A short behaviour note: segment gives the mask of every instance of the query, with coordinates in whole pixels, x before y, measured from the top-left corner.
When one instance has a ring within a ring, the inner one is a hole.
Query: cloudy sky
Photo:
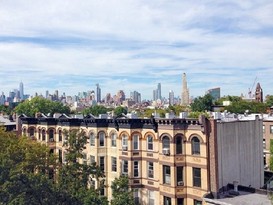
[[[6,93],[19,86],[20,81],[23,81],[26,93],[33,94],[37,92],[45,95],[45,89],[52,93],[57,89],[69,95],[76,94],[80,91],[94,90],[96,82],[100,84],[103,96],[109,92],[114,95],[121,88],[128,96],[130,91],[138,91],[142,93],[142,99],[152,99],[152,90],[161,82],[163,96],[168,97],[168,90],[174,90],[176,96],[181,94],[182,73],[186,73],[191,96],[203,95],[208,88],[221,87],[221,95],[236,95],[247,94],[248,89],[252,87],[255,78],[260,82],[265,94],[273,94],[273,0],[240,1],[236,0],[220,1],[146,0],[79,0],[75,1],[55,0],[0,0],[0,90]]]

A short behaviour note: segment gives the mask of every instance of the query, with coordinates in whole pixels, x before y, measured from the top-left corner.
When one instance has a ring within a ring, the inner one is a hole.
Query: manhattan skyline
[[[181,94],[181,75],[186,72],[189,91],[191,96],[203,96],[206,90],[216,87],[221,87],[221,95],[247,95],[248,89],[252,87],[255,77],[260,82],[265,95],[273,93],[272,79],[273,73],[273,22],[273,1],[256,1],[246,2],[230,1],[226,2],[212,1],[201,2],[163,1],[84,1],[70,2],[58,0],[48,1],[46,5],[35,1],[16,1],[6,1],[1,3],[0,12],[0,58],[1,90],[6,93],[17,87],[22,80],[26,93],[32,94],[36,92],[44,94],[46,90],[53,91],[58,90],[69,95],[76,94],[81,91],[95,90],[97,82],[100,86],[103,97],[107,93],[115,93],[119,90],[124,90],[127,96],[132,91],[136,90],[140,92],[143,99],[151,99],[154,88],[160,82],[162,87],[162,96],[167,97],[169,90],[173,90],[176,97]]]

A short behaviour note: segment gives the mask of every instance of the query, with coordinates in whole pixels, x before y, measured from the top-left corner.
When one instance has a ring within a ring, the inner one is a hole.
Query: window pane
[[[100,158],[100,167],[103,172],[104,172],[105,168],[104,167],[104,157],[100,157],[99,160]]]
[[[90,146],[95,146],[95,138],[94,133],[91,133],[90,136]]]
[[[133,138],[133,148],[134,150],[138,150],[138,142],[139,138],[138,135],[134,135]]]
[[[128,172],[128,162],[129,161],[125,160],[123,162],[123,169],[122,170],[123,174],[127,174]]]
[[[116,162],[117,164],[116,160],[117,162],[116,157],[111,157],[111,159],[112,171],[115,172],[117,171],[117,167]]]
[[[177,205],[184,205],[184,199],[182,198],[177,198]]]
[[[162,142],[163,144],[163,148],[170,148],[170,139],[169,138],[165,136],[165,138],[164,136]]]
[[[152,136],[149,135],[147,138],[147,149],[149,150],[153,150],[153,140]]]
[[[113,133],[111,136],[111,145],[112,147],[116,147],[116,133]]]
[[[176,138],[176,154],[182,154],[182,136],[181,138],[180,136]]]
[[[193,186],[200,187],[201,187],[201,169],[199,168],[193,168]]]
[[[148,178],[153,178],[154,177],[154,173],[153,162],[148,162]]]
[[[164,196],[164,205],[171,205],[171,198],[169,197]]]
[[[138,168],[139,162],[138,161],[134,161],[134,177],[138,177],[139,175],[139,166]]]
[[[195,155],[193,154],[198,155],[200,154],[200,142],[198,138],[197,137],[193,137],[191,142],[192,144],[192,154]]]
[[[152,191],[148,190],[148,205],[155,205],[154,191]]]
[[[99,134],[100,146],[104,146],[104,140],[105,136],[103,132],[100,132]]]
[[[183,167],[177,167],[177,185],[180,186],[184,186],[183,181]]]
[[[170,170],[170,166],[163,165],[163,183],[168,184],[172,183],[171,182],[171,177],[170,179],[171,175]]]

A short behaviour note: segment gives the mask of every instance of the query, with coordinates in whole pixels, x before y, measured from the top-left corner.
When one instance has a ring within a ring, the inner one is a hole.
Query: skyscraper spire
[[[185,106],[188,105],[189,105],[189,90],[187,86],[186,74],[184,73],[183,72],[182,79],[182,86],[181,101],[181,105]]]

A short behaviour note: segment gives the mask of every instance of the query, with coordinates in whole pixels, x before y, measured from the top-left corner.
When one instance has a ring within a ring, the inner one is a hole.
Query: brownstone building
[[[104,171],[106,176],[106,187],[104,193],[110,201],[112,195],[111,182],[121,174],[127,174],[130,180],[130,185],[133,190],[136,203],[147,205],[197,205],[202,204],[203,196],[211,192],[216,199],[220,189],[233,181],[237,181],[242,185],[260,188],[263,184],[263,174],[262,121],[258,119],[246,121],[234,121],[228,122],[200,117],[200,119],[184,119],[179,118],[169,119],[106,119],[90,118],[76,119],[63,115],[58,118],[41,117],[37,118],[21,117],[21,128],[22,134],[34,137],[42,143],[47,143],[54,152],[64,159],[63,136],[64,130],[81,129],[90,137],[85,150],[85,157],[83,163],[91,163],[95,161]]]

